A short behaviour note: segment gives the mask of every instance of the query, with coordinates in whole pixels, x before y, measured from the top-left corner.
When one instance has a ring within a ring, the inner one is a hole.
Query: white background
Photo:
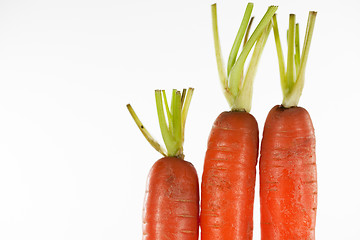
[[[207,138],[214,120],[221,112],[229,109],[220,89],[214,55],[211,25],[210,1],[146,1],[74,0],[48,1],[0,0],[0,240],[22,239],[52,240],[61,239],[141,239],[142,206],[147,174],[152,165],[161,156],[145,141],[124,106],[130,102],[150,132],[160,141],[161,137],[156,114],[154,90],[160,88],[169,91],[173,88],[195,87],[195,91],[187,120],[185,151],[186,159],[194,164],[201,179],[202,168]],[[359,156],[359,40],[360,4],[357,0],[330,1],[267,1],[255,1],[253,14],[257,23],[270,4],[279,5],[278,20],[284,49],[289,12],[296,13],[303,38],[308,10],[317,10],[318,14],[306,72],[306,82],[300,104],[310,112],[316,130],[319,192],[316,239],[356,239],[360,237]],[[268,111],[282,100],[274,40],[272,32],[263,54],[255,81],[252,114],[257,118],[261,132]],[[247,2],[227,0],[218,2],[218,18],[223,55],[226,60]],[[259,222],[259,198],[256,194],[254,215],[254,239],[260,239]]]

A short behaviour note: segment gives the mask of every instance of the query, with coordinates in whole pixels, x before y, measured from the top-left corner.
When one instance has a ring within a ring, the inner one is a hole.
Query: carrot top
[[[283,101],[282,105],[287,108],[297,106],[304,86],[306,64],[309,52],[317,12],[311,11],[309,13],[303,47],[301,57],[300,55],[299,32],[299,24],[295,22],[295,14],[289,14],[289,28],[287,34],[287,39],[288,47],[286,72],[285,69],[285,65],[280,40],[277,22],[276,15],[273,16],[273,27],[279,65],[279,69],[283,96]]]
[[[250,37],[248,37],[253,18],[250,19],[253,7],[253,3],[248,3],[239,29],[230,53],[226,71],[222,60],[219,36],[218,29],[216,4],[211,5],[212,13],[213,33],[217,65],[220,81],[226,98],[230,106],[233,111],[244,111],[249,112],[251,108],[253,82],[260,57],[271,29],[271,20],[277,9],[277,6],[270,6],[267,11]],[[254,45],[255,47],[246,72],[244,70],[245,62]],[[243,41],[243,47],[238,57],[239,47]]]
[[[142,133],[149,143],[160,153],[164,156],[170,156],[175,157],[184,158],[183,150],[184,134],[185,124],[188,111],[190,103],[193,93],[194,89],[189,87],[188,91],[184,88],[182,93],[174,89],[172,92],[171,104],[169,108],[169,106],[166,95],[165,90],[155,90],[155,95],[157,111],[161,133],[166,147],[166,150],[156,141],[146,129],[138,117],[133,109],[130,104],[127,104],[127,107],[132,117]],[[165,105],[165,111],[163,110]]]

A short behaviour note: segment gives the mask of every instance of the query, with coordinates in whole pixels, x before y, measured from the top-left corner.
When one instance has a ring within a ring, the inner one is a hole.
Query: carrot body
[[[258,146],[259,142],[257,122],[251,114],[244,112],[222,112],[216,120],[212,128],[208,141],[208,147],[205,158],[201,189],[201,212],[200,216],[201,234],[202,240],[231,240],[252,239],[254,190],[256,173],[256,166],[258,154]]]
[[[282,240],[286,239],[291,240],[299,239],[310,240],[315,239],[315,228],[317,201],[317,177],[315,153],[315,139],[314,130],[311,119],[308,113],[305,109],[300,107],[284,108],[280,106],[275,106],[269,113],[265,124],[261,146],[260,169],[260,193],[261,215],[261,240]]]
[[[199,228],[199,190],[197,172],[192,164],[179,158],[173,157],[165,157],[160,159],[155,163],[150,171],[148,178],[143,213],[143,240],[197,240]]]

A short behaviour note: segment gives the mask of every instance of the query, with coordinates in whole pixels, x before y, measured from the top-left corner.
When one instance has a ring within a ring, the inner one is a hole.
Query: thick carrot
[[[315,151],[315,139],[314,130],[311,119],[307,111],[303,108],[299,107],[285,108],[281,106],[275,106],[269,113],[265,124],[261,146],[260,169],[260,189],[261,211],[261,234],[263,240],[282,239],[315,239],[315,225],[317,202],[317,181]]]
[[[208,146],[205,158],[201,189],[201,212],[200,216],[201,236],[202,240],[231,240],[252,239],[253,225],[253,212],[254,192],[259,139],[257,122],[253,116],[249,113],[251,106],[253,80],[260,57],[271,28],[270,20],[278,7],[270,7],[248,40],[247,38],[251,22],[250,17],[253,6],[250,2],[247,7],[241,25],[230,54],[226,75],[221,58],[216,15],[216,5],[212,5],[213,26],[216,56],[218,69],[221,82],[227,100],[231,108],[230,112],[222,112],[213,125],[208,142]],[[245,60],[254,45],[255,47],[247,71],[244,71]],[[236,61],[238,50],[245,35],[243,49]]]
[[[163,138],[166,146],[167,152],[162,148],[158,142],[153,139],[139,119],[130,105],[127,105],[129,111],[139,128],[146,138],[155,149],[165,156],[157,161],[153,166],[148,176],[146,191],[143,210],[143,240],[197,240],[199,229],[199,185],[196,170],[192,164],[184,160],[183,150],[184,132],[185,122],[193,90],[190,88],[187,94],[185,89],[182,94],[174,89],[170,109],[167,102],[166,96],[164,91],[156,90],[155,94],[160,126]],[[168,118],[166,122],[163,104],[165,107]]]
[[[300,58],[299,35],[299,27],[295,23],[295,15],[291,14],[289,21],[289,29],[287,34],[288,42],[288,56],[286,73],[279,37],[276,16],[273,17],[275,38],[279,62],[281,83],[284,97],[282,105],[275,106],[269,113],[265,123],[261,145],[260,168],[260,196],[261,218],[261,240],[305,239],[310,240],[315,239],[315,229],[317,202],[317,176],[315,152],[315,138],[313,125],[309,113],[303,108],[297,106],[304,84],[304,73],[315,21],[316,12],[310,12],[303,51]]]
[[[223,112],[216,120],[211,131],[208,143],[208,148],[206,154],[202,179],[201,208],[201,217],[202,239],[252,239],[253,225],[253,214],[254,192],[259,139],[257,122],[251,114],[244,112]]]

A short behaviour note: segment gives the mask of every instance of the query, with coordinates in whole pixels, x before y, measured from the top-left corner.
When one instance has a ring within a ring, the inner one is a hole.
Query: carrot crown
[[[283,100],[282,105],[287,108],[297,106],[304,86],[306,64],[309,52],[317,12],[311,11],[309,13],[303,47],[301,57],[300,55],[299,32],[299,24],[295,22],[295,14],[289,14],[289,28],[287,34],[288,51],[287,56],[287,61],[286,72],[285,70],[285,66],[283,54],[281,46],[277,22],[276,15],[273,16],[273,27],[278,59],[281,84],[283,95]]]
[[[253,19],[253,17],[250,19],[253,7],[253,3],[248,3],[240,26],[230,53],[226,72],[222,59],[218,29],[216,4],[211,5],[212,13],[212,19],[213,33],[216,57],[218,71],[221,84],[226,98],[232,110],[249,112],[251,108],[253,82],[261,55],[271,29],[271,20],[278,7],[276,6],[270,6],[267,11],[250,37],[248,37]],[[246,72],[244,69],[245,62],[254,45],[255,47]],[[243,47],[238,57],[239,48],[242,42],[243,42]]]
[[[185,124],[188,111],[194,89],[189,87],[188,91],[184,88],[182,93],[174,89],[172,92],[171,104],[169,108],[165,90],[155,90],[155,95],[157,111],[161,133],[166,147],[166,150],[154,139],[146,129],[138,117],[133,109],[130,104],[126,105],[132,117],[140,130],[150,144],[159,152],[164,156],[171,156],[175,157],[184,158],[183,150],[184,134]],[[166,112],[167,119],[166,120],[165,113]],[[165,111],[163,110],[165,105]]]

